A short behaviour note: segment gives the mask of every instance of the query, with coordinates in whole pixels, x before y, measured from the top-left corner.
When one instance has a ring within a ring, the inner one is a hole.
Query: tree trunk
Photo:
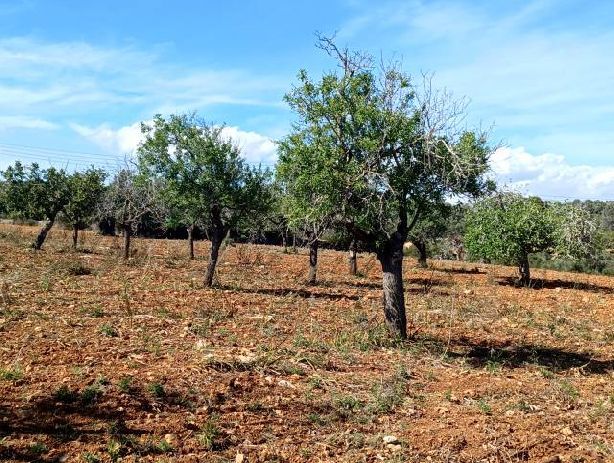
[[[124,246],[124,251],[123,256],[124,260],[128,260],[130,256],[131,233],[131,226],[125,224],[123,228]]]
[[[389,239],[377,253],[382,268],[383,276],[383,298],[385,318],[388,327],[392,334],[402,339],[407,338],[407,325],[402,274],[403,252],[403,239],[394,235]]]
[[[224,236],[223,231],[222,233],[214,232],[211,236],[211,245],[210,256],[206,271],[204,283],[205,287],[213,287],[213,280],[217,263],[219,256],[219,252]]]
[[[356,241],[357,240],[353,239],[352,240],[349,247],[349,274],[353,276],[356,276],[358,272],[357,269],[357,248]]]
[[[417,249],[419,254],[418,259],[418,266],[421,268],[427,268],[427,252],[426,243],[423,241],[415,241],[413,243],[416,248]]]
[[[193,236],[194,226],[193,224],[187,227],[188,237],[188,247],[189,259],[192,260],[195,258],[194,251],[194,240]]]
[[[297,253],[296,242],[296,236],[293,232],[292,239],[292,253],[296,254]]]
[[[32,246],[36,250],[40,250],[43,244],[46,239],[48,233],[52,227],[55,221],[55,217],[53,217],[47,221],[40,231]]]
[[[519,277],[518,282],[521,285],[526,287],[530,285],[530,272],[529,265],[528,254],[525,253],[521,258],[518,264]]]
[[[309,252],[309,271],[308,276],[307,283],[311,285],[316,285],[317,266],[318,254],[319,241],[316,237],[310,241]]]
[[[227,231],[225,228],[221,218],[221,209],[215,204],[211,209],[211,214],[212,224],[210,232],[211,245],[210,256],[205,275],[204,284],[205,287],[212,287],[216,267],[219,256],[219,251]]]
[[[287,239],[288,235],[287,230],[284,230],[282,233],[282,240],[283,252],[287,254],[288,252],[288,246]]]
[[[79,228],[77,224],[75,224],[73,225],[72,244],[72,248],[76,250],[77,248],[78,238]]]

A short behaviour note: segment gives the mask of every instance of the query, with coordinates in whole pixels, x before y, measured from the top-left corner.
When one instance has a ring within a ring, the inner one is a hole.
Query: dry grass
[[[126,265],[117,257],[115,240],[87,234],[84,243],[89,253],[68,252],[69,235],[54,231],[42,252],[35,253],[26,247],[36,229],[0,225],[0,461],[151,461],[234,461],[240,453],[245,461],[416,462],[614,461],[613,278],[535,270],[539,289],[518,289],[508,283],[514,269],[436,261],[430,269],[418,270],[408,260],[405,273],[409,318],[418,331],[413,341],[393,342],[382,327],[379,270],[372,256],[361,256],[358,263],[364,277],[347,276],[344,252],[322,251],[318,287],[304,286],[307,256],[286,254],[276,247],[236,245],[226,248],[218,272],[219,288],[201,289],[206,259],[187,260],[185,242],[136,240],[137,256]],[[197,242],[196,256],[206,256],[207,243]],[[399,443],[384,443],[384,435],[394,435]]]

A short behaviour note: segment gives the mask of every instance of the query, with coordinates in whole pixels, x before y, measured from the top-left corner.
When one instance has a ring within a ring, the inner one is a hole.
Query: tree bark
[[[76,224],[73,225],[72,244],[72,248],[76,250],[78,242],[79,226]]]
[[[194,226],[193,224],[187,227],[188,237],[188,247],[189,259],[192,260],[195,258],[194,251],[194,241],[193,234],[194,230]]]
[[[319,239],[315,238],[310,240],[309,253],[309,271],[308,276],[307,283],[311,285],[316,285],[317,265],[318,255]]]
[[[48,233],[53,225],[55,220],[55,216],[50,218],[41,229],[34,242],[31,246],[36,250],[40,250],[43,244],[46,239]]]
[[[358,272],[357,267],[357,250],[356,239],[352,239],[352,240],[349,247],[349,274],[353,276],[356,276]]]
[[[530,285],[530,273],[528,255],[526,252],[521,258],[518,264],[519,277],[518,282],[521,285],[526,287]]]
[[[205,275],[204,284],[205,287],[212,287],[216,267],[219,256],[219,251],[227,230],[225,228],[221,218],[221,209],[217,206],[213,206],[211,210],[212,225],[210,232],[211,245],[210,256]]]
[[[392,334],[402,339],[407,339],[407,325],[402,274],[403,252],[403,238],[397,233],[390,238],[383,245],[377,253],[382,268],[383,276],[383,298],[385,318],[388,327]]]
[[[427,268],[427,252],[426,243],[423,241],[418,240],[412,243],[414,244],[414,245],[418,251],[419,256],[418,257],[418,266],[421,268]]]
[[[288,244],[287,239],[288,235],[287,230],[284,230],[282,233],[282,240],[283,252],[287,254],[288,252]]]
[[[292,239],[292,253],[296,254],[297,253],[296,242],[296,236],[293,232]]]
[[[123,230],[124,244],[124,249],[123,256],[124,260],[128,260],[130,256],[131,233],[131,226],[128,224],[124,224]]]

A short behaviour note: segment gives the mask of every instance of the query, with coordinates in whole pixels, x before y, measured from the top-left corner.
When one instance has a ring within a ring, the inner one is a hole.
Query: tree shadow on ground
[[[592,292],[596,292],[610,294],[614,294],[614,288],[606,286],[596,285],[596,284],[573,281],[562,280],[558,279],[553,280],[541,279],[531,279],[530,285],[527,288],[538,290],[545,289],[554,289],[558,288],[567,289],[572,289]],[[511,286],[518,287],[519,285],[517,279],[513,277],[508,277],[498,280],[498,284],[504,286]]]
[[[449,281],[437,278],[413,277],[405,278],[404,281],[407,284],[413,284],[430,287],[435,286],[451,286],[455,283],[453,281]]]
[[[355,281],[357,282],[339,283],[338,282],[337,286],[343,285],[348,287],[355,288],[368,289],[372,289],[381,290],[382,286],[381,282],[361,281]]]
[[[358,300],[361,296],[339,293],[325,292],[321,292],[316,289],[312,290],[301,288],[241,288],[220,286],[221,289],[229,289],[244,293],[255,294],[268,295],[280,297],[296,296],[307,299],[313,298],[316,299],[325,298],[323,299],[338,300],[346,299],[349,300]]]
[[[417,337],[413,342],[424,343],[427,348],[432,348],[453,358],[465,358],[473,368],[481,368],[491,365],[495,366],[499,365],[504,368],[520,368],[530,365],[534,365],[547,368],[555,372],[560,372],[578,368],[583,374],[604,374],[614,372],[614,359],[597,359],[589,352],[575,352],[551,347],[519,343],[505,343],[494,345],[483,342],[473,342],[465,338],[454,339],[450,341],[429,337]]]
[[[152,401],[140,391],[131,391],[122,408],[104,402],[85,404],[77,400],[68,403],[59,401],[52,395],[43,396],[31,402],[26,402],[14,400],[0,401],[0,439],[9,436],[17,437],[21,445],[25,444],[22,437],[29,436],[39,439],[43,436],[50,438],[54,446],[73,441],[107,440],[113,438],[122,444],[122,452],[136,452],[140,455],[154,454],[159,451],[153,446],[139,443],[136,438],[150,433],[145,430],[127,426],[124,420],[135,417],[140,411],[149,411],[166,404],[159,401]],[[0,447],[0,462],[5,460],[47,462],[61,461],[62,454],[47,456],[30,448],[15,447],[9,442]],[[170,395],[167,401],[169,405],[174,405],[174,396]]]
[[[476,267],[471,269],[457,268],[435,268],[436,271],[439,271],[447,273],[458,274],[486,274],[487,272]]]

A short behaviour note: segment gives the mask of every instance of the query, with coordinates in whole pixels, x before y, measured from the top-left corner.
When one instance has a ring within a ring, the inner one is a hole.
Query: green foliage
[[[260,215],[267,211],[270,205],[270,194],[267,188],[270,174],[262,169],[249,167],[240,154],[240,150],[233,140],[223,136],[221,127],[206,124],[194,115],[173,115],[166,119],[157,114],[151,125],[143,124],[142,130],[146,138],[139,148],[139,161],[141,170],[147,175],[162,180],[161,195],[169,211],[170,220],[187,226],[201,223],[206,227],[211,227],[219,219],[227,231],[249,214]]]
[[[545,251],[554,251],[556,244],[557,218],[552,208],[538,198],[524,198],[520,195],[509,193],[503,193],[478,202],[466,217],[466,225],[465,244],[472,257],[509,264],[519,264],[530,253]]]
[[[597,266],[601,250],[603,246],[597,229],[597,225],[587,208],[574,204],[546,203],[536,197],[526,198],[516,194],[503,193],[479,202],[467,215],[467,228],[465,236],[465,244],[473,258],[481,258],[508,264],[519,264],[528,254],[541,253],[558,258],[573,259],[577,266],[584,266],[591,262]]]
[[[3,173],[4,180],[3,193],[4,206],[8,215],[13,218],[43,220],[54,221],[58,213],[64,209],[68,202],[70,197],[69,177],[64,170],[58,170],[54,168],[42,169],[35,162],[26,168],[18,160],[13,166],[9,166]]]
[[[483,178],[490,152],[484,135],[456,130],[459,105],[444,94],[437,94],[429,89],[422,91],[394,64],[380,71],[373,65],[373,58],[339,49],[329,39],[321,38],[319,46],[339,61],[342,72],[328,72],[319,80],[312,80],[304,70],[298,74],[299,84],[286,96],[286,100],[299,118],[293,132],[280,142],[277,176],[284,182],[289,197],[287,211],[291,222],[331,220],[356,232],[368,250],[377,250],[395,234],[400,233],[399,241],[404,241],[412,224],[408,220],[416,210],[428,210],[430,205],[440,203],[447,193],[478,194],[490,185]]]
[[[0,379],[6,381],[10,381],[14,382],[22,379],[24,374],[23,371],[19,365],[14,366],[6,369],[0,367]]]
[[[74,227],[82,229],[88,226],[93,220],[98,212],[97,208],[101,201],[105,190],[104,183],[107,174],[101,169],[90,168],[84,172],[74,172],[68,179],[70,195],[68,203],[63,211],[63,216],[66,223]]]
[[[214,449],[216,445],[218,439],[221,433],[220,429],[217,424],[216,420],[213,418],[211,418],[205,422],[197,436],[199,442],[205,449],[210,450]]]

